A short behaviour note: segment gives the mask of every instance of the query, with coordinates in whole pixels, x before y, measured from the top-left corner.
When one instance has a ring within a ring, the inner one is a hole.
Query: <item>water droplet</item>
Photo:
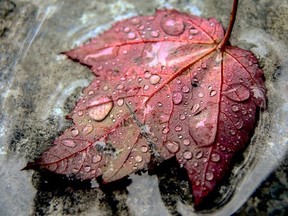
[[[219,162],[220,160],[220,155],[215,153],[212,153],[211,157],[211,161],[214,162]]]
[[[146,146],[141,146],[141,151],[144,153],[148,152],[149,148]]]
[[[116,88],[118,90],[122,90],[124,87],[124,85],[122,84],[118,84]]]
[[[109,87],[108,86],[104,86],[103,89],[105,91],[109,90]]]
[[[194,104],[192,107],[191,111],[192,113],[196,113],[197,111],[200,107],[201,106],[197,103],[198,104]]]
[[[151,73],[149,71],[145,71],[144,74],[144,78],[148,79],[149,77],[150,79]]]
[[[210,93],[211,98],[212,97],[216,95],[218,93],[214,90],[213,89]]]
[[[230,130],[230,134],[234,136],[236,133],[236,131],[234,130]]]
[[[124,103],[124,99],[121,98],[117,100],[117,104],[118,106],[122,106]]]
[[[239,130],[243,127],[243,123],[244,124],[242,120],[240,120],[235,123],[235,127]]]
[[[135,161],[139,163],[143,161],[143,158],[139,155],[138,154],[135,158]]]
[[[176,104],[177,105],[181,103],[183,98],[182,93],[179,92],[175,92],[173,95],[173,99],[172,97],[174,104]]]
[[[123,31],[126,33],[130,32],[130,28],[128,27],[124,27]]]
[[[127,36],[127,38],[131,40],[131,39],[135,39],[136,38],[136,34],[133,32],[129,32]]]
[[[193,155],[190,151],[185,151],[183,154],[183,158],[187,160],[188,160],[192,159]]]
[[[101,161],[102,157],[102,156],[98,154],[93,156],[92,161],[93,163],[97,163]]]
[[[166,16],[168,17],[163,17],[161,21],[161,27],[166,34],[173,36],[177,36],[181,35],[184,31],[185,30],[185,26],[182,19],[180,17],[172,16]]]
[[[77,112],[78,116],[81,116],[85,113],[81,110]]]
[[[183,142],[184,145],[188,146],[190,144],[190,140],[188,139],[184,139]]]
[[[199,164],[196,162],[194,162],[193,165],[195,167],[197,167]]]
[[[88,93],[88,95],[90,95],[94,94],[94,91],[92,90],[91,89]]]
[[[247,110],[243,107],[241,112],[242,112],[243,115],[246,115],[247,114]]]
[[[251,61],[249,61],[248,64],[250,66],[254,63]]]
[[[212,173],[208,172],[206,174],[206,180],[210,181],[213,180],[214,176]]]
[[[195,35],[199,33],[199,31],[197,29],[193,28],[192,28],[189,30],[190,34]]]
[[[91,169],[91,167],[87,165],[84,167],[85,172],[89,172]]]
[[[141,22],[140,18],[136,17],[137,18],[133,18],[131,21],[132,24],[135,25],[142,23]]]
[[[151,75],[149,80],[152,85],[153,85],[157,84],[160,80],[161,79],[160,76],[156,75],[152,75],[152,77]]]
[[[179,132],[180,131],[182,130],[182,127],[178,125],[176,126],[175,127],[175,131]]]
[[[201,64],[201,68],[204,69],[208,68],[207,67],[207,66],[206,62],[202,62]]]
[[[97,121],[101,121],[104,120],[109,113],[113,107],[113,101],[109,100],[111,99],[107,97],[105,97],[98,99],[97,103],[99,103],[99,105],[97,105],[89,109],[88,113],[91,118]],[[93,103],[95,102],[96,104],[95,100]]]
[[[200,185],[200,181],[198,180],[196,180],[195,183],[196,186],[199,186]]]
[[[200,92],[198,95],[199,98],[203,98],[204,97],[204,93]]]
[[[164,144],[166,148],[167,148],[169,152],[174,153],[178,152],[179,150],[179,145],[176,141],[170,142],[172,141],[169,141]]]
[[[126,55],[127,55],[128,51],[127,50],[123,50],[123,54]]]
[[[191,90],[190,89],[189,87],[185,85],[185,86],[182,87],[182,91],[183,93],[187,93]]]
[[[156,31],[152,31],[151,30],[150,35],[155,38],[159,37],[159,33]]]
[[[203,151],[201,150],[196,153],[196,158],[199,159],[203,157]]]
[[[186,116],[183,114],[182,113],[179,117],[180,120],[185,120]]]
[[[169,128],[164,128],[162,131],[163,134],[167,134],[169,132]]]
[[[83,128],[82,132],[85,136],[86,135],[90,134],[93,130],[94,129],[93,125],[89,124]]]
[[[76,147],[77,144],[73,141],[75,140],[70,139],[66,139],[62,141],[62,144],[67,147],[72,148]]]
[[[75,128],[71,130],[71,135],[75,137],[76,136],[80,133],[79,132],[77,128],[76,130]]]
[[[231,108],[233,112],[238,112],[239,111],[239,107],[238,106],[234,104],[234,106],[233,104]]]
[[[144,85],[143,89],[145,90],[143,91],[147,91],[149,88],[149,86],[148,85]]]
[[[162,107],[164,105],[160,102],[156,103],[158,104],[158,107]]]

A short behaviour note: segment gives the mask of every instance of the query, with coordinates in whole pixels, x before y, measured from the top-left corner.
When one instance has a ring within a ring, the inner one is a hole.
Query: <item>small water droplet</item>
[[[160,26],[161,24],[161,27],[166,34],[173,36],[177,36],[181,35],[184,31],[185,30],[185,26],[182,19],[180,17],[172,16],[168,16],[166,17],[164,16],[161,21]]]
[[[178,125],[176,126],[175,127],[175,131],[179,132],[180,131],[182,130],[182,127]]]
[[[194,162],[193,165],[195,167],[197,167],[199,164],[196,162]]]
[[[251,61],[249,61],[248,64],[250,66],[254,63]]]
[[[124,99],[121,98],[117,100],[117,105],[119,106],[123,106],[124,103]]]
[[[204,97],[204,93],[200,92],[198,95],[199,98],[203,98]]]
[[[197,103],[193,105],[191,111],[192,113],[196,113],[197,111],[200,107],[201,106]]]
[[[239,107],[238,106],[234,104],[234,106],[233,104],[231,108],[233,112],[238,112],[239,111]]]
[[[93,156],[92,161],[93,163],[97,163],[101,161],[102,157],[102,156],[98,154]]]
[[[109,86],[104,86],[103,89],[105,91],[109,90]]]
[[[183,142],[184,145],[188,146],[190,144],[190,140],[188,139],[184,139]]]
[[[131,40],[136,38],[136,34],[133,32],[129,32],[127,36],[127,38]]]
[[[128,27],[124,27],[123,31],[126,33],[130,32],[130,28]]]
[[[91,169],[91,167],[87,165],[84,167],[85,172],[89,172]]]
[[[195,35],[199,33],[199,31],[197,29],[193,28],[192,28],[189,30],[190,34]]]
[[[185,120],[186,118],[187,117],[183,114],[182,113],[179,117],[180,120]]]
[[[81,116],[85,113],[81,110],[77,112],[78,116]]]
[[[76,147],[76,145],[77,145],[75,141],[71,139],[66,139],[62,141],[62,144],[67,147],[72,148]]]
[[[184,93],[188,93],[190,90],[191,89],[187,86],[185,84],[182,88],[182,92]]]
[[[79,133],[78,129],[75,129],[75,128],[71,130],[71,135],[75,137],[79,134]]]
[[[212,97],[216,95],[218,93],[214,90],[213,89],[210,93],[211,98]]]
[[[144,153],[148,152],[148,150],[149,150],[147,146],[141,146],[141,151]]]
[[[127,55],[128,51],[127,50],[123,50],[123,54],[126,55]]]
[[[92,90],[91,89],[88,93],[88,95],[90,95],[94,94],[94,91]]]
[[[187,160],[188,160],[192,159],[193,155],[192,152],[188,151],[185,151],[183,154],[183,158]]]
[[[203,157],[203,151],[201,150],[196,153],[196,158],[199,159]]]
[[[179,104],[181,103],[183,98],[182,93],[178,92],[175,92],[173,95],[172,99],[173,99],[174,104],[178,105]]]
[[[145,71],[144,74],[144,78],[148,79],[149,77],[150,79],[151,73],[149,71]]]
[[[240,120],[235,123],[235,127],[239,130],[243,127],[243,123],[244,124],[242,120]]]
[[[143,89],[145,90],[143,91],[147,91],[149,88],[149,86],[148,85],[144,85]]]
[[[166,148],[167,148],[169,152],[174,153],[178,152],[179,150],[179,144],[175,141],[169,141],[164,144]]]
[[[83,128],[82,132],[85,136],[86,135],[90,134],[93,130],[94,129],[93,125],[89,124]]]
[[[135,161],[139,163],[143,161],[143,158],[139,155],[138,154],[135,158]]]
[[[151,30],[150,35],[155,38],[159,37],[159,33],[156,31],[152,31]]]
[[[247,110],[243,107],[241,112],[242,112],[243,115],[246,115],[247,114]]]
[[[230,130],[230,134],[234,136],[236,133],[236,131],[234,130]]]
[[[122,84],[118,84],[116,88],[118,90],[122,90],[124,87],[124,85]]]
[[[97,68],[98,71],[102,70],[103,68],[102,64],[101,66],[100,64]]]
[[[133,18],[131,21],[132,24],[135,25],[142,23],[141,22],[140,18],[136,17],[137,18]]]
[[[212,173],[208,172],[206,174],[206,180],[210,181],[213,180],[214,176]]]
[[[160,102],[156,103],[158,104],[158,107],[162,107],[164,105]]]
[[[153,85],[157,84],[160,80],[161,79],[160,76],[156,75],[151,75],[149,80],[152,85]]]
[[[163,134],[167,134],[169,132],[169,128],[164,128],[162,131]]]
[[[220,155],[215,153],[212,153],[211,157],[211,161],[214,162],[219,162],[220,160]]]

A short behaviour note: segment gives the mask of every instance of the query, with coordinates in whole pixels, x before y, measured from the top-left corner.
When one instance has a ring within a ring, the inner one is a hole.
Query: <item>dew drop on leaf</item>
[[[214,162],[219,162],[220,160],[220,155],[215,153],[212,153],[211,157],[211,161]]]
[[[108,97],[104,97],[97,101],[100,104],[95,106],[89,109],[88,113],[91,118],[97,121],[100,121],[104,120],[109,113],[113,107],[113,101],[111,101]]]
[[[139,163],[143,161],[143,158],[139,155],[138,154],[135,158],[135,161]]]
[[[184,145],[188,146],[190,144],[190,140],[188,139],[184,139],[183,142]]]
[[[82,131],[83,134],[86,135],[90,134],[93,130],[94,129],[93,125],[89,124],[85,126]]]
[[[169,141],[164,144],[166,148],[167,148],[169,152],[174,153],[178,152],[180,147],[178,143],[179,142],[173,141]]]
[[[178,92],[175,92],[173,95],[172,99],[175,105],[177,105],[181,103],[183,98],[182,93]]]
[[[208,172],[207,174],[206,172],[206,180],[210,181],[213,180],[214,176],[212,173]]]
[[[193,155],[192,152],[188,151],[184,151],[183,154],[183,158],[187,160],[188,160],[192,159]]]
[[[72,148],[76,147],[76,144],[74,140],[70,139],[66,139],[62,141],[62,143],[63,145],[68,147],[71,148]]]
[[[97,154],[93,156],[92,161],[94,163],[99,163],[97,162],[101,161],[102,158],[101,155]]]
[[[203,151],[201,150],[196,153],[196,158],[199,159],[203,157]]]
[[[161,79],[160,76],[156,75],[152,75],[152,77],[151,75],[149,80],[152,85],[153,85],[157,84],[160,80]]]
[[[163,17],[161,23],[161,27],[166,34],[172,36],[177,36],[181,35],[184,31],[185,30],[185,26],[182,19],[175,16],[166,16],[168,17]]]
[[[71,131],[71,135],[75,137],[79,134],[79,130],[77,129],[72,129]]]

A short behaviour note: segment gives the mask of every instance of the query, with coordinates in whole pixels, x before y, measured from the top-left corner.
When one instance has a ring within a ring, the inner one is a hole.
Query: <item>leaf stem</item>
[[[238,4],[238,0],[234,0],[233,4],[232,11],[230,14],[230,20],[228,28],[225,35],[223,39],[218,46],[218,49],[220,49],[220,51],[224,51],[226,45],[231,35],[231,34],[234,24],[236,17],[237,10]]]

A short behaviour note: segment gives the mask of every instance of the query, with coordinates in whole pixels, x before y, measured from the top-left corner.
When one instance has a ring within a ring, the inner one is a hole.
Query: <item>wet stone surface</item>
[[[155,8],[174,8],[205,17],[214,17],[227,27],[231,5],[224,0],[218,1],[155,1],[151,2],[122,0],[109,4],[104,1],[75,1],[0,0],[0,109],[0,214],[9,215],[197,215],[192,205],[193,201],[185,171],[172,160],[168,161],[149,172],[134,174],[117,182],[100,188],[95,180],[82,182],[46,172],[30,171],[20,171],[26,163],[38,157],[71,122],[65,120],[65,115],[69,114],[84,88],[94,77],[87,68],[68,60],[60,53],[80,45],[109,27],[116,21],[139,14],[147,15],[154,13]],[[259,118],[257,129],[249,147],[234,160],[235,167],[227,178],[218,188],[212,196],[212,201],[205,202],[200,213],[212,215],[229,215],[236,211],[235,215],[284,215],[288,213],[287,196],[288,192],[287,173],[287,127],[288,105],[287,101],[288,61],[288,26],[286,22],[288,18],[288,1],[249,0],[240,2],[237,19],[230,44],[254,51],[265,73],[268,95],[268,108]],[[161,23],[162,28],[168,34],[173,36],[181,34],[185,27],[181,21],[168,18]],[[115,103],[107,104],[100,108],[91,109],[88,114],[97,121],[108,115],[113,106],[123,106],[124,101],[120,99]],[[173,95],[173,102],[177,104],[181,103],[185,94],[190,91],[188,85]],[[150,84],[155,85],[162,81],[158,75],[147,74]],[[178,152],[178,143],[171,141],[166,146],[169,151]],[[193,157],[203,157],[200,152],[193,155],[188,151],[183,153],[183,158],[189,160]],[[128,38],[132,40],[137,36],[126,28]],[[151,31],[151,38],[158,38],[160,33]],[[195,104],[191,112],[197,112],[199,105]],[[216,163],[219,159],[219,155],[215,154],[212,158]],[[240,112],[239,107],[232,107],[232,112]],[[183,138],[183,145],[189,145],[189,140]],[[263,173],[269,174],[269,170],[274,170],[267,179]],[[215,96],[218,92],[211,90],[210,97]],[[191,29],[191,35],[197,35],[197,30]],[[181,124],[172,130],[181,131]],[[147,146],[143,146],[140,151],[147,152]],[[63,145],[73,145],[68,139]],[[208,172],[205,179],[214,178]],[[180,116],[179,121],[184,120],[186,115]],[[77,130],[70,132],[77,137]],[[92,127],[86,127],[88,135]],[[140,163],[142,158],[135,157]],[[218,205],[224,201],[223,207]],[[140,22],[135,18],[134,23]],[[163,133],[169,132],[164,128]],[[241,121],[237,125],[241,127]]]

